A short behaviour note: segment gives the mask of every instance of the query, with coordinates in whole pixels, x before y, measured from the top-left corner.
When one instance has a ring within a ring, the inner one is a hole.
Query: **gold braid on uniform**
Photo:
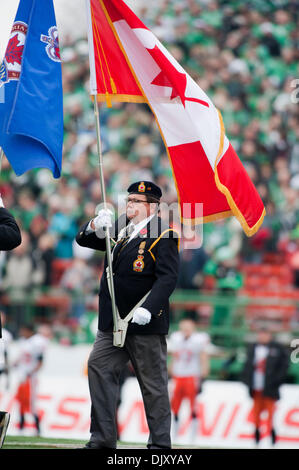
[[[154,247],[166,233],[171,231],[177,234],[178,236],[177,240],[178,244],[178,250],[179,252],[180,240],[178,231],[175,230],[171,228],[164,230],[161,234],[153,243],[148,250],[152,257],[155,262],[156,260],[156,259],[154,255],[151,250],[154,248]]]

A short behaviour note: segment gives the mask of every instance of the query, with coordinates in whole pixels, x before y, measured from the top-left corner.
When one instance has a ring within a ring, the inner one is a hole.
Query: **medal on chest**
[[[137,258],[133,263],[133,270],[136,272],[142,272],[144,268],[145,265],[143,260],[144,258],[143,254],[146,243],[147,242],[141,242],[138,249],[138,254]]]

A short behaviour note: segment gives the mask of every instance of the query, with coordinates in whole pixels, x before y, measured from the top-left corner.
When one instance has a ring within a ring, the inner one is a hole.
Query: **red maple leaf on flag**
[[[152,84],[160,86],[166,86],[172,88],[171,100],[179,96],[184,107],[185,105],[185,101],[190,101],[197,102],[209,108],[209,104],[205,101],[196,98],[186,97],[185,95],[187,84],[187,78],[186,74],[178,71],[177,69],[157,46],[152,49],[147,49],[155,61],[161,69],[160,73],[159,73],[151,83]]]
[[[16,62],[21,65],[22,56],[24,47],[24,45],[19,46],[19,41],[18,36],[16,33],[9,41],[6,52],[5,57],[7,63],[11,63],[12,64]]]
[[[151,83],[152,84],[160,86],[172,87],[172,93],[170,98],[171,100],[177,97],[178,96],[180,96],[183,104],[184,105],[186,98],[184,94],[180,94],[180,93],[177,89],[170,81],[164,71],[161,71],[155,78]],[[181,90],[186,89],[186,75],[182,74],[179,72],[177,72],[177,81],[181,86]]]

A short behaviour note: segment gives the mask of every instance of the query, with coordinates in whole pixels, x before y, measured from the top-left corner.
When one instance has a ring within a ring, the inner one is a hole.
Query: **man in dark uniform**
[[[124,347],[113,346],[113,328],[112,305],[106,276],[107,258],[105,260],[105,267],[100,286],[99,301],[99,320],[97,336],[88,363],[88,377],[92,405],[91,410],[91,438],[84,448],[116,448],[117,434],[115,413],[118,397],[119,375],[130,359],[141,389],[150,433],[148,441],[148,448],[171,448],[170,429],[171,415],[168,392],[167,358],[166,337],[169,326],[169,298],[177,283],[179,258],[177,233],[162,221],[158,214],[160,199],[162,195],[160,188],[151,182],[143,181],[132,184],[128,189],[126,215],[119,218],[115,225],[116,243],[112,250],[113,266],[113,275],[116,303],[121,318],[125,317],[138,303],[149,292],[144,302],[135,309],[132,320],[129,324]],[[111,217],[108,211],[102,210],[95,219],[82,227],[76,239],[79,245],[105,251],[106,247],[102,229],[111,225]]]
[[[256,342],[248,346],[247,356],[242,375],[242,381],[248,386],[249,394],[253,400],[253,418],[255,426],[254,438],[257,445],[261,437],[260,433],[261,415],[265,409],[267,412],[267,434],[270,433],[272,444],[276,444],[276,432],[273,423],[276,402],[279,398],[279,388],[284,382],[286,378],[289,365],[289,355],[287,349],[281,344],[275,341],[271,332],[263,325],[258,325],[257,338]]]
[[[0,250],[3,251],[11,250],[20,245],[21,241],[21,234],[18,226],[14,218],[4,206],[0,195]],[[2,447],[5,437],[10,417],[9,413],[0,410],[0,448]],[[2,336],[1,315],[0,318],[0,346],[2,346]],[[0,360],[3,360],[1,356]]]
[[[20,230],[14,218],[10,212],[6,209],[5,209],[3,205],[2,199],[0,196],[0,250],[3,251],[11,250],[15,248],[21,244],[21,235]]]

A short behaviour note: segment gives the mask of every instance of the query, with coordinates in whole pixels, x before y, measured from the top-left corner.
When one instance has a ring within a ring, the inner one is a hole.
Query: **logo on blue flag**
[[[62,75],[58,34],[56,23],[53,0],[20,0],[18,9],[12,29],[3,61],[0,67],[0,85],[1,95],[4,99],[0,101],[0,145],[16,174],[20,175],[32,168],[49,168],[56,179],[61,175],[63,135],[63,106]]]
[[[0,68],[0,87],[4,84],[11,80],[18,80],[20,76],[21,70],[22,57],[28,29],[28,25],[23,22],[18,21],[14,23],[10,36],[5,55],[5,57]]]
[[[44,35],[41,35],[41,41],[47,44],[46,51],[50,59],[56,62],[61,62],[59,46],[58,31],[56,26],[52,26],[49,30],[48,32],[48,36]]]

